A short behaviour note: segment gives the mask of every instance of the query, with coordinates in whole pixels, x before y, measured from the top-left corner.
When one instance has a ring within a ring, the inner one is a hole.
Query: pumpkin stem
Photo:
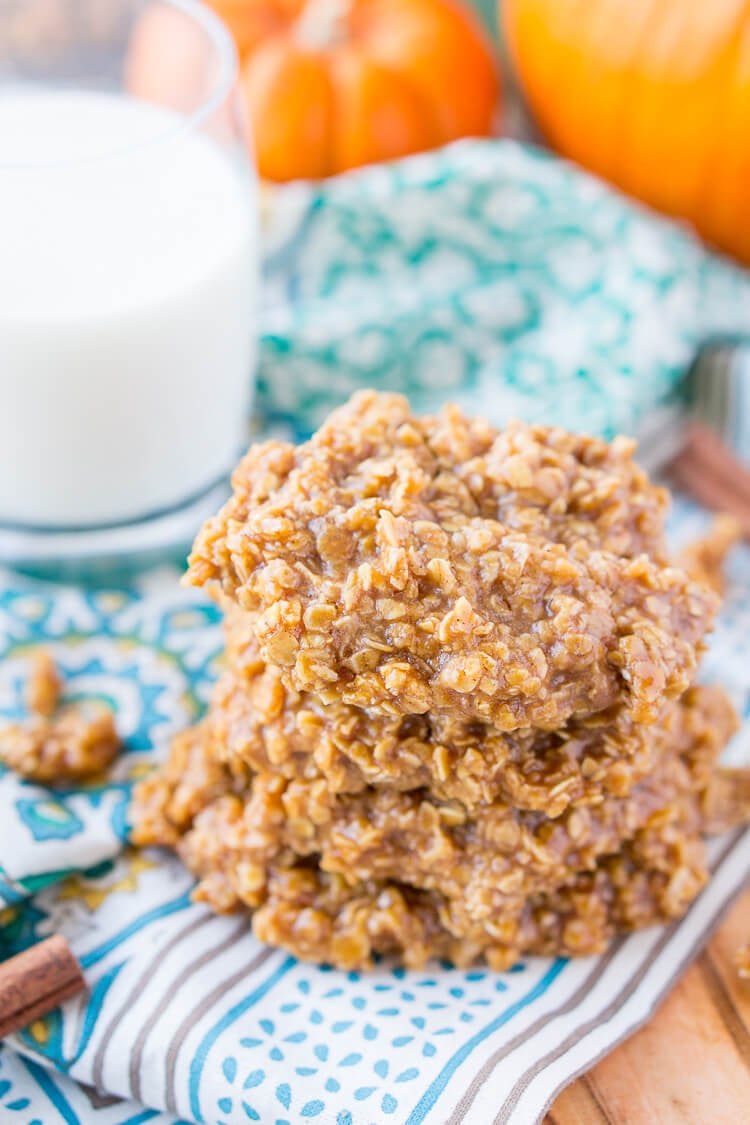
[[[314,50],[330,48],[348,39],[349,35],[348,22],[351,10],[351,0],[308,0],[295,26],[295,37],[301,45]]]

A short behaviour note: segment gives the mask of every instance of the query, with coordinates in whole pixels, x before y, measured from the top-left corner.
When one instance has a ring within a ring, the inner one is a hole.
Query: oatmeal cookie
[[[190,579],[194,584],[219,583],[228,596],[257,616],[254,627],[263,659],[281,668],[285,681],[297,689],[387,714],[443,714],[488,722],[504,732],[532,726],[550,731],[626,699],[636,721],[654,722],[664,696],[677,697],[693,678],[697,653],[717,607],[714,594],[664,562],[660,534],[664,498],[629,461],[632,448],[523,426],[503,435],[448,410],[436,418],[414,418],[401,396],[363,393],[335,413],[310,442],[298,448],[273,442],[253,448],[234,474],[234,499],[202,531],[191,558]]]
[[[614,854],[646,827],[668,826],[691,814],[693,822],[718,831],[747,814],[747,805],[725,799],[731,784],[714,800],[713,762],[721,748],[711,718],[716,703],[708,689],[693,689],[672,724],[669,742],[654,771],[625,798],[601,798],[552,818],[539,813],[524,813],[501,801],[468,814],[458,802],[441,802],[422,789],[410,792],[370,787],[358,795],[334,795],[324,778],[291,781],[274,772],[247,776],[243,782],[226,768],[223,778],[216,771],[216,750],[210,720],[203,724],[185,756],[185,740],[179,740],[169,777],[142,784],[137,795],[141,842],[176,844],[184,860],[201,880],[198,894],[217,909],[260,908],[267,904],[278,871],[307,865],[325,877],[356,888],[396,884],[440,897],[442,922],[454,937],[470,943],[515,933],[534,898],[568,885],[572,877],[594,871],[603,855]],[[155,793],[158,816],[153,815]]]
[[[458,966],[467,966],[482,958],[496,971],[508,970],[522,955],[585,956],[604,952],[616,934],[670,921],[683,915],[708,878],[704,842],[694,828],[677,822],[643,829],[614,856],[602,857],[593,871],[571,875],[570,882],[557,890],[529,899],[517,920],[497,926],[474,924],[468,933],[454,934],[449,912],[439,894],[416,891],[399,883],[350,885],[340,878],[303,865],[275,867],[269,874],[267,899],[253,914],[253,929],[258,939],[283,948],[305,960],[332,964],[342,969],[367,970],[378,955],[395,956],[409,968],[422,968],[431,958],[445,959]]]
[[[425,787],[438,797],[458,800],[470,811],[501,796],[521,809],[539,810],[556,817],[569,805],[603,793],[624,796],[651,769],[669,733],[679,702],[665,700],[653,728],[634,721],[629,709],[621,707],[574,722],[555,732],[531,730],[502,732],[485,723],[442,715],[390,716],[372,713],[337,700],[324,704],[317,695],[288,688],[279,669],[262,661],[247,614],[230,608],[226,620],[228,668],[213,693],[212,714],[218,754],[237,767],[243,764],[256,771],[274,770],[291,779],[323,775],[334,792],[357,792],[369,785],[411,789]],[[701,714],[710,716],[702,725],[701,735],[723,745],[736,726],[735,712],[721,689],[700,688]]]
[[[159,771],[138,784],[136,813],[131,831],[132,842],[137,845],[156,843],[173,846],[188,829],[200,811],[233,788],[232,777],[221,761],[211,737],[212,723],[207,719],[180,733],[173,739],[167,760]]]
[[[86,779],[102,772],[119,753],[121,742],[111,713],[102,709],[77,706],[63,711],[49,718],[37,715],[18,723],[8,723],[0,726],[0,761],[26,778],[45,784],[61,783]]]
[[[77,782],[100,774],[116,757],[121,747],[121,741],[115,726],[114,716],[97,702],[82,702],[64,707],[60,706],[63,681],[50,653],[40,648],[34,654],[25,693],[29,717],[20,721],[0,723],[0,761],[27,779],[46,784]]]

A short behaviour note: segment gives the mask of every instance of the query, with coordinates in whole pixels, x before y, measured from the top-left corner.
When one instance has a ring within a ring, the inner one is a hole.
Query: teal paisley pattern
[[[126,813],[131,781],[156,748],[164,748],[172,735],[200,714],[221,644],[216,629],[217,610],[179,589],[176,570],[161,578],[162,595],[148,596],[149,583],[115,590],[84,590],[13,581],[0,586],[0,718],[14,719],[23,714],[23,689],[30,651],[41,642],[51,651],[65,680],[67,700],[97,697],[115,709],[126,748],[106,784],[93,784],[53,792],[18,778],[5,769],[0,777],[0,903],[11,904],[74,871],[85,870],[119,853],[126,834]]]
[[[510,141],[465,141],[436,152],[339,177],[319,188],[294,185],[271,198],[266,248],[258,407],[266,424],[281,424],[304,436],[355,389],[372,386],[405,392],[421,410],[449,398],[502,424],[512,415],[600,433],[634,432],[653,407],[673,397],[700,344],[717,336],[750,332],[750,281],[746,273],[705,250],[685,229],[641,208],[598,180],[542,152]]]
[[[34,799],[18,799],[15,804],[20,824],[26,828],[35,843],[51,840],[67,840],[80,834],[84,828],[84,823],[73,810],[60,801],[45,797]]]

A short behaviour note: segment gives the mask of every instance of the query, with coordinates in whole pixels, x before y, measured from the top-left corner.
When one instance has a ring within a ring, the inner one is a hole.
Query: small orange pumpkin
[[[211,6],[228,24],[240,51],[256,154],[261,175],[276,181],[327,176],[353,167],[422,151],[466,135],[486,135],[491,132],[499,91],[498,71],[490,47],[473,15],[456,0],[209,0]]]
[[[750,263],[750,0],[501,0],[500,7],[512,56],[536,122],[554,148],[661,211],[689,220],[708,241]]]

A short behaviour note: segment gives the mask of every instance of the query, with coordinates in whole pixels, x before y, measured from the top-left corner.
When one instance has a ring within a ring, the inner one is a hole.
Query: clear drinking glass
[[[180,531],[192,532],[245,443],[254,367],[258,268],[257,189],[237,87],[237,59],[230,35],[210,11],[192,0],[0,0],[0,559],[52,556],[156,544]]]

